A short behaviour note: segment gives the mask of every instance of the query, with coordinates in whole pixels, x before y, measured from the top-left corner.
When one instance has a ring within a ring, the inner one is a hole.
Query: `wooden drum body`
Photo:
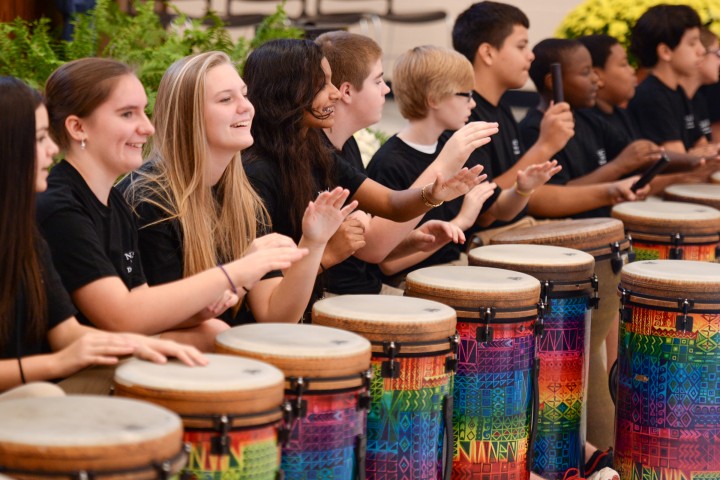
[[[187,466],[183,477],[200,480],[229,478],[242,479],[274,480],[278,472],[280,460],[278,433],[281,429],[284,376],[280,370],[264,362],[225,355],[207,355],[210,362],[206,367],[189,367],[177,361],[159,364],[134,359],[124,363],[115,372],[115,391],[117,395],[148,401],[168,408],[181,416],[185,427],[184,439],[191,447]]]
[[[16,479],[73,479],[90,478],[118,480],[167,479],[175,475],[185,465],[186,455],[182,441],[182,424],[177,415],[166,409],[136,400],[89,396],[30,398],[3,401],[0,407],[0,470]]]
[[[659,260],[637,262],[625,267],[619,289],[622,305],[619,345],[615,457],[615,468],[624,480],[665,479],[720,479],[720,349],[720,265],[712,263]]]
[[[633,258],[630,242],[626,239],[623,224],[619,220],[608,218],[587,219],[550,222],[531,227],[511,230],[495,237],[491,240],[491,244],[526,244],[549,245],[577,249],[592,255],[595,259],[595,270],[599,283],[599,308],[592,311],[589,359],[587,406],[587,440],[600,448],[612,445],[614,408],[608,385],[608,366],[605,341],[611,331],[617,328],[617,321],[619,302],[616,292],[622,266]]]
[[[597,278],[594,273],[595,260],[592,256],[579,250],[541,245],[492,245],[474,249],[468,253],[470,265],[500,268],[522,272],[533,276],[541,281],[542,331],[539,335],[536,355],[539,360],[539,377],[536,391],[538,424],[534,440],[533,471],[548,479],[562,478],[569,468],[578,468],[581,472],[584,465],[584,445],[586,437],[586,414],[587,380],[591,309],[597,304]]]
[[[674,259],[704,261],[716,261],[716,249],[720,240],[720,211],[708,206],[689,203],[671,202],[626,202],[613,207],[612,216],[619,219],[624,223],[626,232],[632,237],[633,247],[637,260]]]
[[[306,480],[325,478],[351,479],[364,478],[366,441],[365,430],[369,395],[371,346],[367,340],[353,333],[327,327],[308,325],[263,323],[239,326],[221,333],[216,340],[216,351],[250,357],[273,364],[285,374],[285,398],[291,405],[293,417],[287,442],[283,445],[281,463],[286,479]]]
[[[458,367],[454,381],[454,403],[453,420],[454,436],[453,479],[493,478],[500,480],[523,480],[529,478],[529,462],[532,404],[532,380],[534,376],[535,330],[540,283],[531,276],[502,269],[457,266],[449,267],[438,266],[413,271],[406,277],[406,295],[437,301],[455,308],[458,320],[457,327],[460,338],[458,353]]]
[[[372,361],[373,377],[370,388],[371,398],[367,427],[368,445],[366,470],[368,479],[449,480],[452,461],[452,386],[458,342],[455,311],[446,305],[418,298],[374,295],[347,295],[325,299],[315,303],[313,309],[313,323],[351,331],[368,339],[372,345]],[[448,456],[443,457],[444,446]]]

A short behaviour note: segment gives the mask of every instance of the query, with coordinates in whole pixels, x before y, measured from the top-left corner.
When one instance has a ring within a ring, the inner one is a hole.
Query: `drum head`
[[[251,359],[227,355],[206,354],[210,364],[203,367],[198,366],[190,367],[176,360],[170,361],[166,364],[158,364],[137,359],[131,359],[116,369],[115,376],[116,392],[120,395],[147,400],[164,406],[180,414],[199,414],[204,413],[227,414],[247,414],[267,411],[282,404],[283,395],[284,375],[280,370],[269,364]]]
[[[238,326],[219,334],[216,340],[217,351],[255,358],[272,364],[279,368],[287,376],[328,377],[347,376],[367,370],[370,365],[370,355],[371,347],[369,341],[359,335],[338,329],[314,325],[294,324],[264,323]]]
[[[182,448],[182,425],[179,417],[169,410],[147,403],[134,400],[86,395],[62,397],[20,399],[3,401],[0,410],[0,466],[10,469],[63,472],[83,470],[94,470],[98,475],[102,471],[149,467],[155,462],[159,463],[178,457]],[[149,478],[139,474],[131,478]],[[158,474],[151,469],[152,479]]]
[[[616,205],[612,210],[612,216],[621,220],[624,224],[627,231],[632,234],[634,230],[656,234],[673,233],[677,232],[690,235],[695,234],[717,234],[720,229],[720,211],[704,205],[676,202],[664,202],[627,202]]]
[[[468,253],[469,263],[472,265],[499,268],[523,272],[541,280],[570,281],[584,281],[592,277],[596,259],[591,255],[579,250],[556,246],[508,244],[509,245],[492,245],[475,248]]]
[[[664,192],[664,196],[666,200],[682,202],[688,202],[706,205],[720,210],[720,185],[716,184],[675,184],[666,188]]]
[[[322,299],[313,305],[313,323],[352,331],[372,341],[394,340],[399,341],[421,341],[447,338],[455,333],[456,315],[453,309],[441,303],[417,298],[381,295],[346,295]]]
[[[540,290],[540,284],[538,280],[527,274],[503,269],[469,266],[438,266],[415,270],[406,276],[406,291],[407,295],[436,300],[444,299],[447,304],[455,306],[474,306],[510,308],[532,306],[536,304],[539,298]]]
[[[535,244],[559,246],[576,249],[592,253],[597,249],[604,249],[611,243],[624,241],[625,235],[622,222],[609,218],[590,218],[588,219],[553,221],[533,226],[506,231],[492,238],[490,244]]]
[[[711,182],[715,184],[720,184],[720,171],[716,171],[718,172],[713,173],[711,177]]]
[[[681,260],[650,260],[631,263],[623,267],[621,285],[625,288],[637,293],[658,296],[672,299],[687,298],[720,302],[720,264],[715,263]]]

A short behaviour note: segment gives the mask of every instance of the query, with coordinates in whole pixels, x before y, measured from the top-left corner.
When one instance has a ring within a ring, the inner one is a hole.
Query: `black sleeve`
[[[412,165],[408,165],[400,158],[397,150],[392,147],[395,137],[393,137],[374,154],[367,168],[369,178],[393,190],[405,190],[417,179],[409,177],[416,172],[410,172],[408,167],[412,167]]]
[[[525,118],[520,122],[519,127],[522,142],[526,149],[528,149],[532,147],[539,137],[540,129],[540,124],[543,114],[535,108],[529,110]]]
[[[335,169],[336,169],[338,185],[349,190],[350,192],[349,198],[352,198],[360,187],[363,182],[367,179],[367,175],[359,171],[347,161],[343,160],[342,156],[339,155],[335,155]]]
[[[60,278],[54,267],[50,252],[45,241],[41,240],[39,243],[38,250],[42,270],[48,309],[47,326],[48,331],[78,313],[64,287]]]
[[[147,281],[150,286],[171,282],[183,278],[183,252],[179,225],[176,220],[163,219],[165,216],[159,208],[146,202],[141,202],[135,210],[139,227],[138,233],[140,256]]]
[[[271,219],[273,226],[277,225],[280,213],[277,206],[279,198],[279,188],[273,174],[273,167],[269,162],[260,159],[244,163],[243,165],[251,185],[261,199]]]

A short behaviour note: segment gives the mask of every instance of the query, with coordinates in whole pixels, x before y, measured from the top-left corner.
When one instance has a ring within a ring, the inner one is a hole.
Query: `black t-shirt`
[[[38,238],[37,249],[47,303],[47,323],[45,327],[45,332],[40,339],[30,339],[27,330],[26,316],[23,307],[12,321],[7,342],[0,351],[0,358],[4,359],[50,353],[52,352],[46,334],[55,327],[76,314],[76,310],[63,286],[59,276],[54,267],[47,245],[44,240]],[[24,292],[19,292],[17,305],[24,305]]]
[[[115,276],[120,278],[129,290],[146,283],[140,259],[135,219],[120,192],[113,187],[110,192],[107,206],[100,202],[76,169],[64,160],[52,169],[48,178],[48,187],[46,191],[38,195],[37,217],[40,228],[50,248],[54,264],[66,289],[70,293],[98,279]],[[81,311],[77,317],[82,323],[91,324]]]
[[[704,136],[710,143],[712,140],[712,132],[709,108],[707,99],[702,91],[698,91],[690,101],[694,120],[694,127],[689,133],[689,140],[693,146]]]
[[[681,141],[687,150],[692,147],[688,133],[694,128],[694,120],[689,102],[681,86],[674,90],[670,88],[653,75],[649,75],[637,88],[635,95],[628,105],[628,110],[635,120],[640,130],[641,135],[659,145],[672,141]]]
[[[601,110],[596,106],[589,110],[608,123],[616,136],[622,139],[622,141],[628,144],[638,139],[642,138],[640,131],[634,119],[626,109],[617,106],[613,107],[613,112],[609,114]]]
[[[184,265],[183,236],[181,224],[177,218],[169,218],[166,212],[151,201],[141,201],[133,210],[137,217],[139,246],[143,268],[150,286],[172,282],[184,278]],[[232,326],[255,322],[254,318],[244,299],[236,315],[232,313],[233,309],[228,309],[218,317]],[[124,192],[135,178],[135,174],[131,173],[117,185],[119,191]],[[265,275],[263,279],[274,278],[282,276],[282,271],[272,271]],[[146,163],[140,169],[144,171],[152,171],[152,163]],[[154,195],[151,200],[158,203],[163,203],[164,199]],[[258,232],[258,236],[265,234],[264,229]]]
[[[395,190],[403,190],[409,188],[412,184],[432,163],[437,157],[441,151],[439,146],[433,154],[423,153],[408,145],[395,134],[376,152],[368,166],[368,173],[369,177],[381,184]],[[426,259],[410,268],[405,273],[420,268],[450,262],[458,259],[462,250],[460,246],[451,242],[446,245]],[[456,217],[460,211],[464,197],[460,197],[454,200],[445,202],[439,207],[429,210],[420,221],[420,225],[430,220],[438,220],[449,221]],[[486,211],[497,199],[501,190],[497,188],[495,192],[482,206],[481,213]],[[466,233],[468,237],[479,229],[472,226]]]
[[[706,98],[711,122],[715,122],[720,121],[720,82],[710,85],[703,86],[700,90]]]

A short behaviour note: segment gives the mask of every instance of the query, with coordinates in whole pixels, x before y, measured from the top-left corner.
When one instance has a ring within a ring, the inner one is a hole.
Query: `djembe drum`
[[[693,261],[658,260],[637,262],[624,267],[619,290],[621,301],[621,325],[619,338],[615,465],[623,480],[668,479],[682,479],[695,480],[720,478],[720,264]]]
[[[561,479],[569,468],[576,468],[582,472],[584,465],[588,361],[591,309],[597,305],[597,278],[594,273],[595,261],[591,255],[574,249],[541,245],[490,245],[471,250],[468,255],[470,265],[500,268],[526,273],[541,281],[541,298],[544,308],[542,332],[539,337],[536,354],[540,361],[537,395],[539,408],[537,433],[534,439],[533,470],[546,479]]]
[[[235,356],[206,354],[210,364],[204,367],[189,367],[175,360],[165,364],[157,364],[135,359],[126,362],[115,371],[114,387],[117,395],[151,402],[169,409],[180,415],[184,424],[184,439],[191,447],[187,466],[183,473],[185,478],[201,480],[232,478],[242,480],[275,480],[278,474],[280,455],[278,435],[282,428],[282,411],[284,376],[280,370],[266,363]]]
[[[457,315],[457,328],[460,339],[457,370],[454,381],[453,406],[454,450],[452,472],[452,479],[491,478],[501,480],[524,480],[529,478],[533,380],[536,376],[535,347],[535,324],[537,320],[540,282],[527,274],[492,268],[452,266],[436,266],[413,271],[406,277],[406,295],[440,302],[454,308]]]
[[[720,184],[675,184],[667,187],[663,193],[665,200],[669,201],[690,203],[706,205],[713,208],[720,210]]]
[[[368,444],[366,473],[369,479],[392,479],[424,480],[449,479],[452,462],[452,380],[455,368],[458,342],[455,311],[446,305],[417,298],[375,295],[346,295],[329,298],[316,302],[313,307],[313,324],[333,327],[351,331],[368,339],[372,345],[372,360],[373,378],[370,386],[371,398],[367,428]],[[446,458],[442,455],[444,446],[448,446]]]
[[[367,407],[369,403],[370,365],[371,346],[367,339],[350,332],[316,325],[263,323],[242,325],[223,332],[216,339],[216,350],[220,353],[246,356],[270,363],[280,369],[285,374],[285,395],[292,408],[293,418],[288,438],[282,449],[281,465],[286,479],[309,480],[324,478],[360,479],[365,478],[366,425]]]
[[[0,405],[0,470],[15,479],[43,479],[58,478],[127,480],[170,479],[185,465],[187,455],[182,443],[182,425],[179,417],[167,409],[141,401],[87,395],[81,396],[27,398],[2,401]]]

